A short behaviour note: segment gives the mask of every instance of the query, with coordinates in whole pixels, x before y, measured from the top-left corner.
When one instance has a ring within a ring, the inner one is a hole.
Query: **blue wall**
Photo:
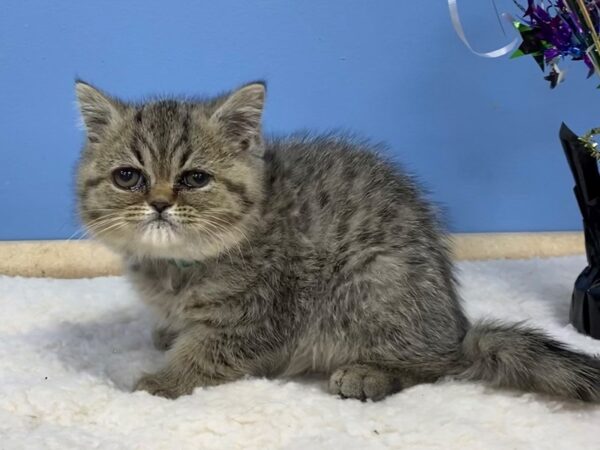
[[[598,80],[585,81],[585,70],[579,63],[567,65],[571,70],[566,84],[550,92],[533,60],[488,60],[471,55],[461,44],[451,28],[445,1],[351,0],[88,1],[2,0],[0,27],[0,239],[67,238],[77,230],[72,191],[74,166],[83,137],[76,125],[78,115],[74,106],[73,79],[78,76],[127,99],[151,93],[213,93],[259,77],[269,81],[269,97],[265,120],[267,131],[284,132],[306,127],[322,130],[340,126],[388,143],[399,158],[421,178],[436,200],[446,205],[451,228],[456,231],[571,230],[581,227],[572,191],[572,182],[556,136],[562,119],[580,132],[600,123]],[[506,43],[489,2],[462,2],[462,11],[469,36],[477,46],[487,49]],[[509,2],[502,6],[514,11]]]

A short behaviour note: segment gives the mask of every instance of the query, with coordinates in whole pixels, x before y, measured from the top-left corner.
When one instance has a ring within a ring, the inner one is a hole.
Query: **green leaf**
[[[526,56],[526,53],[519,49],[516,49],[511,55],[509,59],[515,59],[524,56]]]

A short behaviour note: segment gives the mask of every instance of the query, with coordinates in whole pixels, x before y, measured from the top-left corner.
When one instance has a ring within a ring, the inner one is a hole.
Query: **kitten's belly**
[[[288,364],[281,375],[286,376],[292,376],[308,372],[331,373],[339,367],[349,363],[358,359],[358,352],[354,349],[348,348],[347,344],[341,340],[309,333],[301,338],[290,355]]]

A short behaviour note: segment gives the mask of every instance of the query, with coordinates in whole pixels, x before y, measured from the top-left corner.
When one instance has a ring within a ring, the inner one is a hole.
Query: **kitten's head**
[[[261,120],[266,88],[262,83],[249,84],[229,94],[206,101],[157,100],[139,104],[129,104],[111,97],[84,82],[76,82],[76,93],[88,136],[79,167],[77,184],[80,216],[89,233],[116,250],[141,257],[166,258],[193,260],[214,256],[242,242],[257,219],[257,214],[263,195],[263,145],[261,131]]]

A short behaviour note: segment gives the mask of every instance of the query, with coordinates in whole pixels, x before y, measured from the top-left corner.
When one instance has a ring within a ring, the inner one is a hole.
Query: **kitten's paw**
[[[177,336],[176,333],[165,328],[159,328],[154,328],[152,335],[152,340],[154,345],[156,349],[160,350],[165,351],[171,348]]]
[[[400,390],[401,386],[397,379],[390,373],[376,367],[364,364],[356,364],[344,366],[338,369],[332,374],[329,384],[329,389],[332,394],[341,396],[343,398],[349,398],[358,399],[362,401],[369,399],[376,401],[380,400],[388,395]]]
[[[141,377],[135,385],[134,390],[137,391],[143,390],[153,395],[171,399],[179,398],[177,397],[190,394],[193,390],[182,384],[177,382],[177,380],[172,377],[166,376],[159,373],[155,374],[148,374]]]

